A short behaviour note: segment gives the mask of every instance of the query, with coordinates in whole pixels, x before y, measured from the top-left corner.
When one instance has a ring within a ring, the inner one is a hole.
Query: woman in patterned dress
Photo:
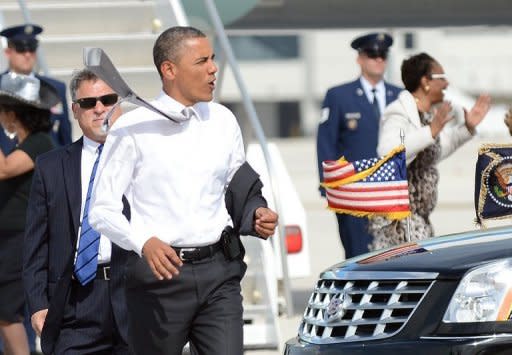
[[[433,58],[425,53],[420,53],[402,61],[401,74],[405,89],[394,102],[387,107],[382,116],[379,136],[378,153],[382,156],[401,143],[401,130],[405,135],[405,141],[411,215],[410,220],[411,240],[427,239],[435,235],[429,217],[437,202],[437,194],[438,176],[437,163],[451,154],[474,135],[476,126],[483,120],[490,107],[490,97],[482,94],[470,110],[455,111],[449,101],[444,101],[444,91],[449,85],[442,66]],[[407,220],[390,221],[382,217],[371,218],[369,229],[374,238],[370,251],[399,244],[406,241]]]
[[[4,355],[28,355],[29,348],[23,322],[24,314],[24,295],[22,281],[22,248],[24,237],[26,211],[36,157],[54,148],[52,140],[48,132],[50,125],[50,108],[59,102],[58,93],[54,88],[35,77],[10,73],[0,76],[0,125],[8,134],[17,135],[18,145],[6,155],[0,150],[0,337],[3,341]]]

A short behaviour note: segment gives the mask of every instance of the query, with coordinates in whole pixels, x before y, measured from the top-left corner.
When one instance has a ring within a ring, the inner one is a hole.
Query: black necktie
[[[373,95],[373,99],[372,104],[374,110],[377,118],[380,118],[381,113],[380,112],[379,102],[378,102],[376,90],[374,87],[372,90]]]

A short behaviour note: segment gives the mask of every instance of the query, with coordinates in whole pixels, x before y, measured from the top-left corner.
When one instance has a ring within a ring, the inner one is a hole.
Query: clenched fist
[[[254,217],[254,228],[260,237],[266,239],[272,235],[273,235],[278,222],[278,216],[275,212],[268,208],[262,207],[256,209]]]

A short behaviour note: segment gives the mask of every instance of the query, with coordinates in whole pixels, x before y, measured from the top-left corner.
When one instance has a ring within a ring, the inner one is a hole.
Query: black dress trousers
[[[188,340],[193,343],[196,351],[199,355],[241,355],[243,351],[243,314],[240,282],[246,271],[246,265],[241,259],[227,260],[222,251],[218,251],[212,256],[196,261],[184,263],[179,275],[169,280],[160,281],[155,278],[145,259],[133,253],[128,261],[127,270],[127,294],[129,326],[129,340],[131,349],[136,355],[150,354],[181,355],[184,346]]]
[[[119,333],[112,309],[109,281],[95,279],[84,287],[76,281],[72,281],[69,300],[64,307],[64,313],[59,336],[55,345],[54,355],[65,355],[69,354],[84,355],[88,354],[105,355],[129,355],[129,350],[127,345]]]

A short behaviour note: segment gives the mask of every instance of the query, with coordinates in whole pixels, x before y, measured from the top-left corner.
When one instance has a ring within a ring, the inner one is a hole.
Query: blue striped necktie
[[[83,213],[79,245],[76,258],[74,271],[76,277],[81,284],[85,285],[95,278],[96,274],[98,261],[98,252],[99,248],[100,234],[89,225],[88,219],[89,205],[94,181],[99,160],[103,147],[102,143],[98,148],[97,156],[93,166],[88,187]]]

